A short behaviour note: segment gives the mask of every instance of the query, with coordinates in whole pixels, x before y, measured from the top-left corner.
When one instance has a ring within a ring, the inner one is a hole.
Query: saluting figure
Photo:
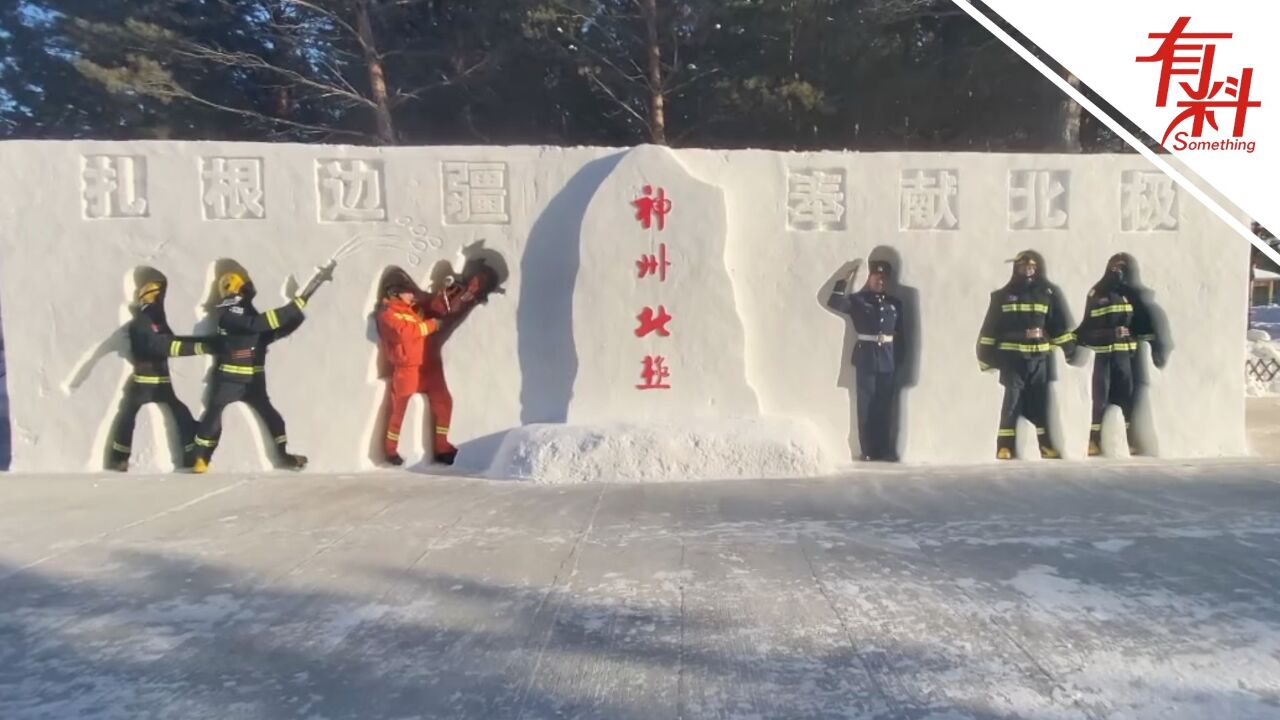
[[[900,300],[885,291],[892,272],[890,262],[872,261],[867,281],[860,291],[850,293],[861,267],[861,261],[857,260],[848,278],[836,281],[827,303],[830,308],[851,318],[858,337],[851,356],[856,374],[857,415],[861,459],[865,461],[898,461],[896,405],[898,390],[898,373],[903,364],[905,343],[903,306]]]
[[[1042,257],[1034,251],[1023,251],[1015,257],[1012,277],[1006,285],[992,293],[977,345],[978,360],[981,370],[998,369],[1000,382],[1005,387],[997,439],[997,459],[1013,459],[1016,454],[1016,425],[1019,417],[1025,417],[1035,426],[1042,458],[1057,459],[1062,457],[1049,438],[1048,413],[1051,350],[1054,345],[1061,346],[1069,363],[1077,352],[1075,333],[1068,329],[1069,320],[1064,302],[1045,278]]]
[[[1150,312],[1138,291],[1130,285],[1131,263],[1128,254],[1120,253],[1110,257],[1103,278],[1089,291],[1086,303],[1086,314],[1077,332],[1080,343],[1094,352],[1092,383],[1092,417],[1088,450],[1090,456],[1100,456],[1102,422],[1107,406],[1111,404],[1119,405],[1124,419],[1130,454],[1139,455],[1143,452],[1134,437],[1131,424],[1136,389],[1135,366],[1139,341],[1150,342],[1153,364],[1162,368],[1165,360],[1164,347],[1157,336]]]

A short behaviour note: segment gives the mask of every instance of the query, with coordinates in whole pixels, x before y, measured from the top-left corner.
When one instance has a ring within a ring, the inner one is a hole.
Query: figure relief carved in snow
[[[502,162],[455,162],[442,162],[442,179],[444,218],[445,224],[510,224],[510,217],[508,206],[509,195],[508,184],[508,165]]]
[[[789,171],[788,180],[788,229],[802,231],[840,231],[846,229],[846,172],[842,169],[802,169]]]
[[[1009,172],[1009,230],[1065,229],[1068,225],[1068,210],[1070,173],[1065,170],[1014,170]]]
[[[958,195],[958,171],[945,169],[903,170],[900,177],[900,230],[954,230],[959,228],[957,203]]]
[[[383,221],[387,216],[383,190],[383,169],[381,161],[365,160],[345,160],[333,159],[317,161],[317,173],[320,219],[329,222],[364,221]]]
[[[1178,229],[1178,193],[1172,179],[1160,172],[1135,170],[1126,170],[1121,175],[1121,230],[1127,232],[1147,232]]]
[[[85,217],[90,219],[111,218],[147,217],[149,213],[146,184],[146,159],[141,156],[121,156],[91,155],[82,157],[82,193]]]
[[[213,157],[201,159],[202,203],[206,220],[242,219],[265,219],[263,176],[263,158],[239,158]]]

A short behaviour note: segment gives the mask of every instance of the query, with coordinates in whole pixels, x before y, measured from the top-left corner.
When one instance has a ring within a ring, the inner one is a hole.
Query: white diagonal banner
[[[1280,55],[1271,36],[1280,20],[1280,3],[1246,0],[987,0],[986,5],[1150,136],[1158,140],[1190,171],[1265,227],[1280,231],[1280,194],[1275,181],[1280,162]],[[966,0],[953,1],[1111,128],[1277,263],[1280,256],[1192,181],[1133,136]]]

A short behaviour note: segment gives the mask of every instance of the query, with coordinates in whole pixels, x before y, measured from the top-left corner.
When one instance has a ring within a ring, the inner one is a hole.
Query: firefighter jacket
[[[424,319],[417,314],[413,306],[396,298],[382,300],[382,305],[377,315],[377,327],[380,345],[385,358],[395,368],[419,367],[424,363],[425,339],[439,329],[442,321],[435,319]]]
[[[1064,302],[1047,282],[1038,281],[1027,284],[1013,282],[991,294],[989,307],[982,326],[977,346],[977,355],[980,367],[984,369],[1004,367],[1003,359],[1016,355],[1039,356],[1049,353],[1054,345],[1060,346],[1068,359],[1073,358],[1076,352],[1076,334],[1067,328],[1068,318]]]
[[[250,300],[240,295],[225,298],[215,309],[215,317],[221,341],[217,369],[219,378],[244,383],[252,381],[255,373],[262,373],[265,367],[266,349],[269,344],[288,335],[302,323],[305,300],[300,297],[281,307],[260,314],[254,307]]]
[[[199,338],[175,336],[168,325],[162,306],[149,302],[139,308],[127,327],[131,360],[134,367],[133,381],[148,384],[161,384],[170,382],[168,359],[172,357],[199,355],[213,349]]]
[[[901,300],[884,293],[877,293],[867,289],[846,295],[847,281],[840,280],[835,283],[827,304],[830,308],[851,318],[857,337],[852,354],[852,364],[859,370],[892,374],[902,363],[906,339],[903,332],[904,318]]]
[[[1085,316],[1076,332],[1079,342],[1096,353],[1127,352],[1136,352],[1138,341],[1149,341],[1155,346],[1158,342],[1150,313],[1138,292],[1126,284],[1103,283],[1096,285],[1089,291],[1086,303]]]

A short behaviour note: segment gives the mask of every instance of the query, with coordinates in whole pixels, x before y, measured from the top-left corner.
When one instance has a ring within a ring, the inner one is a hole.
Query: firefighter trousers
[[[208,406],[201,417],[194,441],[197,446],[197,451],[206,461],[210,460],[220,438],[222,430],[222,414],[226,407],[235,402],[244,402],[256,413],[266,426],[278,455],[282,458],[286,453],[287,437],[284,419],[272,404],[267,392],[265,376],[258,372],[249,383],[245,383],[218,377],[214,381]]]
[[[1035,426],[1039,444],[1042,448],[1051,446],[1047,428],[1049,391],[1048,380],[1049,353],[1029,355],[1011,353],[1000,373],[1000,382],[1005,388],[997,437],[997,449],[1006,448],[1013,452],[1016,445],[1016,426],[1019,418],[1024,417]]]
[[[452,398],[445,380],[442,363],[429,363],[419,367],[410,366],[394,368],[387,389],[388,416],[386,434],[384,440],[384,450],[387,455],[397,454],[401,429],[409,400],[416,394],[425,394],[434,426],[432,436],[432,449],[436,454],[454,450],[447,438],[452,411]]]
[[[1130,424],[1134,406],[1135,390],[1134,367],[1135,353],[1126,351],[1095,353],[1092,380],[1092,423],[1090,427],[1090,439],[1094,442],[1100,442],[1103,417],[1108,406],[1113,404],[1120,407],[1125,423],[1126,431],[1130,431]]]
[[[112,427],[110,456],[113,463],[130,458],[132,441],[136,425],[136,415],[145,404],[156,403],[166,407],[176,423],[181,443],[184,449],[184,456],[179,466],[188,466],[194,449],[193,440],[196,430],[196,424],[191,412],[176,396],[168,377],[150,376],[142,381],[129,377]]]
[[[895,372],[879,372],[869,369],[856,368],[857,417],[859,441],[862,455],[873,460],[895,460],[897,455],[896,448],[896,431],[895,409],[897,390]]]

